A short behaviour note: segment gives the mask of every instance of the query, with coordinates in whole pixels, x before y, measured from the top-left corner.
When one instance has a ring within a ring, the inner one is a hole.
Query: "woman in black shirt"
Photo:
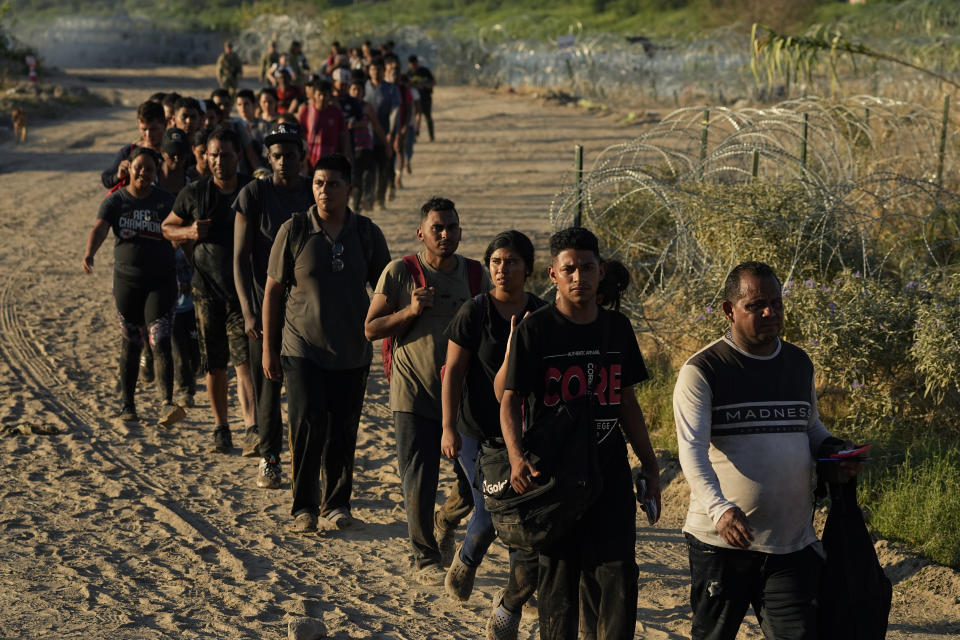
[[[139,147],[130,154],[130,182],[104,199],[100,207],[97,220],[90,234],[82,264],[83,272],[92,273],[95,254],[112,228],[115,238],[113,291],[121,326],[122,341],[120,363],[122,406],[120,420],[137,421],[134,398],[143,341],[148,340],[159,367],[159,375],[164,401],[159,420],[160,426],[169,426],[185,418],[184,410],[172,402],[173,373],[171,347],[171,333],[175,311],[177,289],[173,246],[162,236],[161,223],[173,207],[173,196],[154,185],[161,159],[157,153],[144,147]]]
[[[490,292],[479,295],[463,305],[446,330],[449,339],[442,388],[442,453],[449,458],[457,458],[469,478],[474,479],[478,451],[482,441],[502,438],[499,416],[499,404],[494,389],[495,378],[503,363],[511,326],[545,303],[523,289],[533,268],[534,250],[530,238],[517,231],[506,231],[496,236],[487,248],[484,256],[494,287]],[[484,495],[474,488],[474,513],[468,524],[465,541],[456,554],[445,581],[446,590],[454,598],[464,601],[470,597],[477,567],[496,535],[490,516],[484,507]],[[511,570],[507,589],[498,601],[489,625],[506,625],[516,629],[524,602],[532,595],[537,579],[537,554],[520,554],[511,550]]]

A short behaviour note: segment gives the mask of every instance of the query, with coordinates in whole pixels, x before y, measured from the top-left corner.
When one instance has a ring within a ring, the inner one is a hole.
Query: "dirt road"
[[[33,124],[28,145],[0,148],[0,274],[0,425],[10,434],[0,439],[4,460],[0,499],[0,637],[46,638],[281,637],[291,616],[322,617],[334,638],[480,638],[493,594],[504,584],[505,551],[495,543],[467,606],[454,605],[439,589],[410,585],[406,535],[385,386],[376,364],[370,381],[357,452],[354,513],[364,524],[352,530],[307,537],[288,534],[289,492],[256,489],[256,460],[209,454],[212,426],[203,393],[186,421],[167,434],[147,424],[129,431],[114,426],[117,323],[110,293],[112,264],[110,246],[101,249],[93,276],[83,276],[78,265],[103,190],[98,177],[118,147],[135,137],[134,108],[154,90],[175,90],[205,96],[211,85],[212,69],[161,68],[146,70],[86,70],[73,74],[90,87],[121,100],[124,106],[85,110],[59,121]],[[493,233],[513,227],[533,234],[540,250],[550,229],[546,209],[571,165],[573,144],[585,144],[589,155],[638,131],[607,118],[485,90],[439,88],[436,97],[437,142],[417,145],[412,174],[387,212],[375,213],[396,257],[415,249],[418,204],[434,193],[455,199],[463,217],[465,254],[477,256]],[[676,499],[659,528],[639,527],[640,606],[637,638],[683,638],[689,633],[686,556],[679,528],[681,499]],[[898,582],[890,638],[948,638],[960,633],[960,612],[952,594],[920,590],[906,580]],[[151,391],[140,394],[141,414],[152,415],[158,406]],[[522,638],[537,638],[535,619],[524,620]],[[760,637],[752,622],[741,637]]]

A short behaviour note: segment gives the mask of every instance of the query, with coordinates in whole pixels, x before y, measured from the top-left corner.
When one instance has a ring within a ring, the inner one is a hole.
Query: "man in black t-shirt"
[[[235,133],[227,127],[217,127],[208,136],[205,156],[212,176],[186,186],[178,195],[171,212],[164,221],[162,227],[164,236],[176,245],[193,242],[192,259],[195,268],[192,283],[202,356],[207,370],[206,384],[216,425],[214,433],[214,451],[229,453],[233,447],[227,412],[227,360],[232,360],[237,376],[238,395],[246,427],[250,429],[255,423],[254,398],[243,318],[233,279],[233,229],[235,213],[232,206],[240,189],[250,181],[250,177],[237,174],[240,143]]]
[[[237,293],[244,320],[244,330],[249,342],[253,382],[256,395],[258,432],[248,432],[243,445],[243,456],[261,456],[257,484],[260,488],[280,488],[281,480],[280,454],[282,446],[282,427],[280,405],[281,383],[264,378],[262,366],[262,312],[268,262],[273,242],[281,225],[295,213],[306,211],[315,203],[310,183],[299,175],[305,152],[300,127],[296,124],[281,122],[274,126],[265,139],[272,171],[272,178],[252,181],[242,189],[233,205],[235,210],[233,267]]]
[[[432,117],[432,92],[435,86],[435,80],[431,71],[420,64],[416,55],[411,55],[408,59],[408,66],[409,70],[408,75],[411,86],[417,89],[420,95],[420,106],[421,112],[427,124],[430,140],[434,142],[434,125]]]
[[[596,436],[602,485],[601,494],[572,530],[561,539],[541,549],[538,594],[541,639],[577,639],[580,601],[586,609],[585,620],[603,620],[602,638],[628,639],[634,636],[637,603],[636,506],[624,435],[639,458],[651,492],[659,504],[659,471],[633,387],[648,377],[629,319],[617,312],[600,309],[597,304],[597,288],[603,275],[596,237],[584,228],[569,228],[554,234],[550,242],[553,259],[547,271],[557,287],[556,302],[533,313],[517,327],[515,341],[510,352],[504,396],[501,405],[501,425],[511,464],[511,485],[519,494],[528,491],[541,473],[523,454],[521,404],[527,398],[532,406],[529,431],[548,433],[566,413],[586,410],[580,399],[592,388],[596,398],[592,420]],[[546,469],[557,462],[543,459],[540,464]]]

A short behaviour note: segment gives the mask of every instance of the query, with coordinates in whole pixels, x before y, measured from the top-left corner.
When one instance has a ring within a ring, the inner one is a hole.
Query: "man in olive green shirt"
[[[419,286],[404,259],[392,261],[384,270],[374,292],[365,327],[367,339],[393,338],[390,405],[394,415],[398,456],[410,540],[414,556],[417,580],[423,584],[442,584],[445,577],[440,550],[434,531],[434,508],[439,477],[441,428],[441,393],[440,370],[444,362],[447,342],[444,330],[459,308],[472,297],[466,259],[456,253],[461,237],[459,216],[452,201],[442,198],[433,198],[423,205],[417,235],[425,249],[415,256],[426,286]],[[491,288],[489,276],[483,271],[479,289],[485,292]]]
[[[224,42],[224,51],[219,57],[216,65],[217,77],[220,88],[230,90],[231,96],[237,91],[239,79],[242,75],[242,63],[239,57],[233,50],[231,41]]]

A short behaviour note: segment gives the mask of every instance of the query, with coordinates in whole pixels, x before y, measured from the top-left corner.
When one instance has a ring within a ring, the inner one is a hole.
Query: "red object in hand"
[[[869,451],[872,447],[872,444],[868,444],[852,449],[847,449],[839,451],[830,455],[830,459],[837,459],[858,458]]]

